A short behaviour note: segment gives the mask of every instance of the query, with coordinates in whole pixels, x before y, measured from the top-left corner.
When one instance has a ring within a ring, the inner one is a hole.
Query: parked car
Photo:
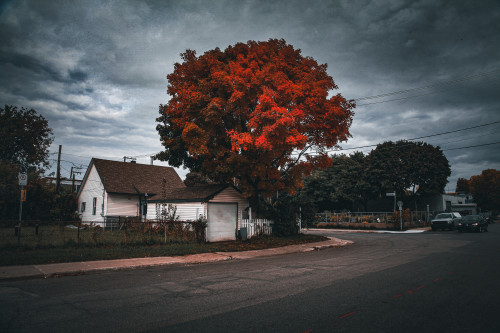
[[[488,224],[486,220],[483,216],[479,215],[469,215],[462,218],[462,220],[457,224],[457,228],[458,232],[467,231],[473,231],[480,232],[484,231],[487,232],[488,230]]]
[[[456,226],[458,222],[462,219],[461,215],[457,212],[450,212],[446,213],[439,213],[435,218],[431,220],[431,229],[434,231],[438,229],[446,229],[453,230]]]

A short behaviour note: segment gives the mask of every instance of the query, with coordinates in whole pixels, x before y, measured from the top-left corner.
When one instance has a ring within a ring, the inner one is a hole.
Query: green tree
[[[7,163],[20,166],[20,168],[26,171],[30,168],[37,169],[48,166],[47,158],[49,154],[48,149],[53,140],[52,131],[49,127],[47,121],[43,116],[38,114],[34,109],[18,108],[14,106],[5,105],[5,107],[0,109],[0,160]]]
[[[418,197],[442,193],[447,183],[447,179],[451,173],[450,164],[440,148],[423,142],[414,142],[402,140],[397,142],[388,141],[378,145],[368,156],[369,172],[372,178],[372,184],[379,184],[377,190],[380,196],[387,192],[396,191],[398,196],[409,195],[413,199],[417,208]]]
[[[23,216],[27,218],[40,218],[44,213],[46,207],[48,211],[51,206],[44,205],[47,200],[51,201],[47,186],[40,180],[40,174],[48,163],[48,148],[53,140],[52,130],[48,127],[48,123],[43,116],[37,114],[36,110],[23,108],[19,109],[14,106],[5,105],[5,107],[0,109],[0,219],[17,219],[19,212],[19,198],[18,173],[23,172],[28,173],[27,201],[23,206]]]
[[[486,210],[492,211],[496,213],[500,206],[500,171],[493,169],[488,169],[482,171],[480,175],[472,176],[469,181],[470,194],[471,193],[475,201],[481,209]]]
[[[349,156],[341,155],[332,157],[334,161],[332,166],[323,170],[315,170],[311,176],[304,179],[305,184],[301,194],[315,199],[318,211],[331,210],[341,210],[345,209],[354,210],[354,205],[358,203],[363,205],[366,211],[368,200],[373,197],[376,189],[372,184],[367,169],[366,157],[362,152],[357,152]]]

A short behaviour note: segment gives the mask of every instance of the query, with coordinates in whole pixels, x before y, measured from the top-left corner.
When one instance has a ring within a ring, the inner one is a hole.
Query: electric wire
[[[372,96],[357,98],[353,101],[359,101],[363,100],[376,99],[400,94],[404,94],[415,91],[424,90],[436,87],[444,86],[461,82],[471,79],[488,76],[500,74],[500,69],[496,69],[491,71],[479,73],[455,79],[440,82],[424,86],[392,92]]]
[[[484,146],[492,145],[496,144],[500,144],[500,141],[496,142],[482,144],[474,145],[462,147],[452,148],[447,149],[443,149],[443,151],[447,151],[463,149],[479,147]]]
[[[484,124],[468,127],[455,130],[438,133],[433,134],[414,138],[406,139],[402,139],[400,140],[411,141],[418,140],[426,138],[434,137],[464,131],[478,128],[496,124],[500,123],[500,119],[499,121],[496,121]],[[373,145],[368,145],[349,148],[331,149],[325,150],[332,152],[350,150],[367,148],[374,147],[375,147],[379,144],[371,144]]]

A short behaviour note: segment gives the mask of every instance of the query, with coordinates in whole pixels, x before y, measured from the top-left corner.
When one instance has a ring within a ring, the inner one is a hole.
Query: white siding
[[[78,199],[78,210],[82,215],[82,222],[102,222],[105,220],[101,214],[103,213],[103,206],[105,194],[103,185],[97,172],[94,165],[92,166],[82,190],[80,195]],[[95,214],[93,214],[93,207],[94,197],[96,201],[96,205]],[[85,211],[81,212],[82,203],[85,203]]]
[[[177,207],[176,215],[178,215],[180,221],[196,220],[201,214],[206,219],[206,205],[200,202],[195,202],[191,203],[171,203]],[[157,216],[156,205],[161,205],[154,203],[148,203],[147,216],[147,220],[156,220]]]
[[[138,196],[123,194],[107,194],[106,211],[106,216],[138,216]]]
[[[238,203],[238,229],[241,224],[242,215],[245,209],[249,207],[249,201],[243,197],[240,192],[239,192],[232,187],[229,187],[224,190],[218,194],[211,200],[208,202],[219,203]]]

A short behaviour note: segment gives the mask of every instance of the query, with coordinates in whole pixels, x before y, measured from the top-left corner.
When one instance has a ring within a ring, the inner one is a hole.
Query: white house
[[[213,184],[190,187],[186,187],[174,169],[169,167],[114,161],[93,158],[88,167],[77,195],[77,202],[83,223],[96,223],[105,227],[107,222],[115,222],[117,217],[139,217],[142,221],[158,219],[161,205],[165,203],[175,205],[180,220],[195,220],[201,217],[207,219],[207,241],[214,241],[235,240],[242,218],[247,218],[249,203],[235,187],[229,185]]]
[[[237,231],[241,224],[242,219],[248,218],[249,203],[235,187],[228,185],[214,184],[196,186],[177,189],[166,195],[157,195],[148,199],[148,219],[153,220],[158,219],[161,213],[162,205],[167,204],[173,204],[176,208],[176,214],[182,221],[195,220],[200,217],[207,219],[207,241],[219,241],[232,240],[236,239]]]
[[[477,214],[477,204],[473,202],[473,197],[469,194],[462,194],[452,193],[450,194],[443,194],[436,196],[431,200],[430,205],[430,210],[439,212],[444,211],[448,211],[458,212],[464,215]]]
[[[147,212],[146,198],[159,194],[164,190],[167,193],[186,186],[173,168],[169,167],[114,161],[93,158],[88,167],[77,195],[79,212],[84,223],[100,223],[104,224],[107,218],[119,216],[130,216],[146,218]],[[162,185],[165,179],[165,186]]]

